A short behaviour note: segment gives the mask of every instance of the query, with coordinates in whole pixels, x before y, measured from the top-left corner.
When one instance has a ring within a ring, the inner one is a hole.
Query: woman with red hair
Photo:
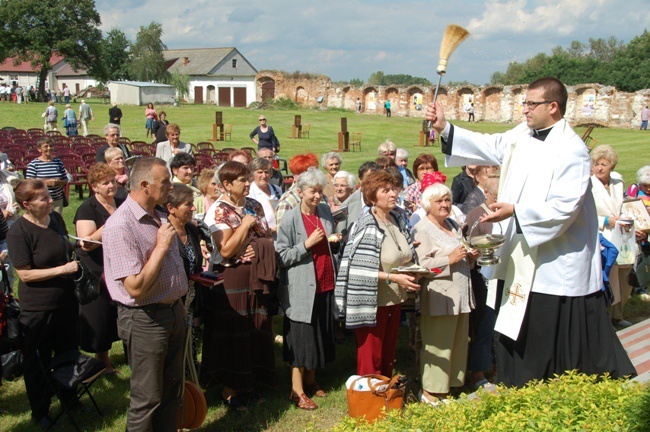
[[[315,167],[318,168],[319,164],[318,157],[312,153],[307,153],[305,154],[300,154],[293,157],[289,160],[289,168],[293,175],[293,183],[291,187],[280,199],[276,212],[276,220],[277,226],[279,226],[283,215],[289,210],[299,205],[301,201],[298,189],[296,186],[296,182],[299,176],[311,167]]]

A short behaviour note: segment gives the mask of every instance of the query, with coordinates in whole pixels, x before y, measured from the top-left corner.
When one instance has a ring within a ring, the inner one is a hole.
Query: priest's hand
[[[440,134],[445,128],[447,123],[445,119],[444,113],[438,102],[434,103],[430,103],[426,109],[425,118],[426,120],[431,122],[431,126]]]
[[[514,214],[514,205],[512,204],[501,202],[497,202],[489,206],[492,211],[494,212],[486,214],[481,217],[481,222],[499,222],[513,216]]]

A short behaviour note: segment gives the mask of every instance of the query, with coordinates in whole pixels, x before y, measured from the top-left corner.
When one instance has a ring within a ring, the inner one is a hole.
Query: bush
[[[438,431],[502,431],[525,430],[563,431],[602,430],[612,431],[625,430],[643,430],[632,414],[633,407],[641,405],[644,387],[636,383],[627,383],[621,380],[614,380],[608,377],[600,378],[575,372],[569,372],[555,380],[544,382],[533,382],[521,389],[509,389],[501,387],[495,394],[481,392],[477,399],[472,400],[462,397],[453,403],[437,407],[417,403],[406,405],[402,416],[391,413],[384,420],[371,424],[347,418],[335,427],[335,431],[433,430]]]
[[[249,104],[247,108],[255,110],[261,109],[270,110],[297,110],[302,107],[289,98],[282,97],[277,99],[269,99],[263,102],[256,101]]]

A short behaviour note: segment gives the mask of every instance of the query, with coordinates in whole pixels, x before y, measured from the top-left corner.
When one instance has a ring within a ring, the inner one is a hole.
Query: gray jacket
[[[311,252],[305,249],[304,243],[308,238],[301,214],[299,205],[285,212],[277,231],[276,252],[278,264],[280,268],[280,284],[278,294],[279,299],[286,316],[293,321],[311,323],[312,312],[316,290],[316,275]],[[321,202],[316,209],[327,236],[332,235],[334,224],[329,206]],[[337,268],[333,257],[333,264],[335,272]]]

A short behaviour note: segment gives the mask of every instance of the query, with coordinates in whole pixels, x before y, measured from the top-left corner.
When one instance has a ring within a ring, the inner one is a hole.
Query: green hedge
[[[546,382],[533,382],[521,389],[509,389],[501,387],[493,394],[480,392],[478,399],[470,400],[462,397],[449,404],[438,407],[417,403],[407,404],[401,416],[390,413],[386,419],[370,424],[347,418],[335,427],[336,431],[523,431],[648,431],[648,424],[641,416],[648,411],[647,402],[650,398],[650,393],[641,385],[605,377],[600,379],[575,372],[570,372],[556,379]]]

